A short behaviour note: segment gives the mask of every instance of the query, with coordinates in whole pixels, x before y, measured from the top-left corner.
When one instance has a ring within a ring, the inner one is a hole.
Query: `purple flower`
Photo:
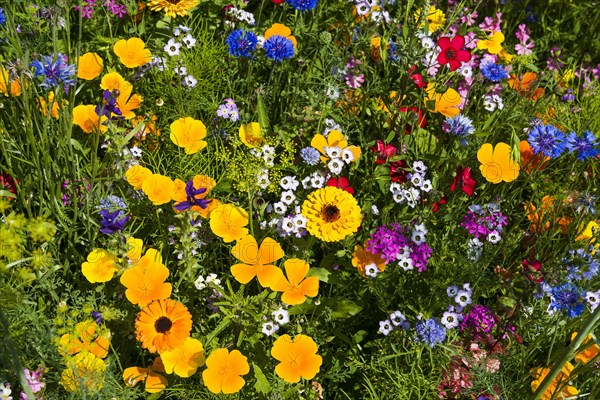
[[[42,381],[44,372],[43,368],[38,368],[38,371],[31,371],[27,369],[24,369],[24,374],[28,384],[32,392],[35,393],[40,392],[45,385],[46,384]]]
[[[181,202],[176,204],[174,208],[179,211],[186,211],[194,206],[198,206],[204,209],[207,207],[211,200],[207,200],[202,198],[195,197],[206,192],[206,188],[200,188],[198,189],[194,188],[193,180],[189,180],[186,185],[186,201]]]
[[[123,216],[124,214],[122,210],[117,210],[112,212],[108,210],[101,210],[100,213],[102,227],[98,230],[102,233],[107,234],[112,234],[118,231],[122,231],[129,219],[129,216]]]
[[[417,340],[425,343],[431,348],[435,347],[435,345],[444,341],[446,337],[446,328],[439,324],[435,318],[431,318],[424,321],[417,322],[416,327],[416,332],[418,336]]]
[[[468,314],[465,315],[460,325],[461,332],[467,330],[473,335],[480,335],[483,333],[489,333],[496,325],[494,315],[491,309],[483,305],[476,304],[470,309]]]

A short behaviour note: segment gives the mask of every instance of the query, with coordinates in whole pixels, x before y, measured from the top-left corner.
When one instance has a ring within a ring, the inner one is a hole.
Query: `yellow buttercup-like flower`
[[[190,117],[186,117],[175,120],[170,126],[171,131],[170,136],[171,141],[180,147],[184,148],[186,154],[193,154],[201,150],[207,146],[207,142],[203,140],[206,136],[206,127],[202,121],[194,119]]]
[[[230,354],[229,349],[223,348],[213,351],[206,360],[207,369],[203,371],[202,376],[205,386],[213,393],[219,393],[230,394],[238,392],[245,384],[245,380],[241,377],[250,371],[247,359],[239,350],[232,350]]]
[[[110,281],[114,276],[118,269],[117,258],[113,255],[103,249],[94,249],[87,257],[87,261],[82,264],[82,273],[90,283],[98,283]]]
[[[250,148],[254,148],[262,145],[265,141],[263,134],[263,131],[258,122],[253,122],[248,124],[241,126],[239,130],[239,135],[240,139],[246,146]]]
[[[150,50],[145,47],[145,43],[139,38],[122,39],[116,42],[113,47],[114,53],[118,56],[120,61],[128,68],[136,68],[142,66],[151,61],[152,57]]]
[[[165,351],[161,353],[161,358],[164,364],[166,373],[174,373],[179,376],[186,378],[196,373],[197,369],[205,363],[205,355],[203,347],[200,341],[196,339],[188,337],[183,343],[174,349]]]
[[[50,109],[51,116],[57,120],[59,116],[59,111],[64,105],[68,104],[68,101],[62,100],[61,104],[55,99],[55,95],[53,91],[49,91],[47,99],[43,97],[39,97],[40,108],[44,116],[48,116],[48,112]]]
[[[154,174],[144,179],[142,186],[142,190],[148,197],[151,202],[155,205],[161,205],[170,202],[175,188],[174,182],[168,177],[158,174]]]
[[[306,227],[310,234],[324,241],[330,242],[339,241],[352,234],[357,231],[362,221],[362,216],[360,208],[355,198],[349,193],[336,187],[328,186],[310,193],[302,206],[302,215],[308,220]]]
[[[235,279],[242,284],[246,284],[256,276],[261,286],[266,287],[270,287],[278,276],[280,269],[272,264],[284,256],[284,252],[280,244],[273,239],[268,237],[264,239],[259,248],[255,238],[251,235],[247,235],[239,239],[231,251],[234,256],[242,262],[231,267],[231,272]]]
[[[487,39],[480,40],[477,44],[477,48],[481,50],[487,50],[489,54],[498,54],[503,51],[502,43],[504,42],[505,38],[502,32],[496,31]]]
[[[513,181],[518,177],[520,168],[519,164],[511,159],[511,147],[507,144],[500,141],[493,149],[491,144],[487,143],[480,148],[477,154],[477,158],[481,164],[480,166],[480,170],[483,176],[490,182],[496,184],[502,181],[507,182]]]
[[[107,131],[108,127],[104,123],[107,119],[105,116],[99,117],[95,110],[97,106],[91,105],[77,105],[73,110],[73,124],[78,126],[86,133],[97,133],[98,131],[103,132]]]
[[[178,16],[184,16],[188,15],[189,10],[194,7],[198,4],[198,0],[151,0],[148,5],[151,10],[156,11],[162,11],[168,16],[172,18],[176,18]]]
[[[461,104],[462,100],[458,92],[452,88],[448,88],[444,93],[436,93],[436,87],[433,83],[429,83],[426,89],[427,97],[425,100],[425,104],[431,112],[438,112],[447,117],[454,117],[460,113],[459,105]],[[435,102],[433,110],[430,108],[430,104],[431,100]]]
[[[318,348],[314,340],[310,337],[302,334],[298,334],[293,338],[286,334],[279,337],[274,343],[271,351],[271,355],[280,362],[275,368],[276,374],[289,383],[295,383],[299,382],[301,378],[308,380],[313,379],[320,369],[322,362],[322,357],[317,354]]]
[[[104,67],[104,63],[102,58],[98,54],[91,52],[89,52],[84,54],[78,58],[77,69],[77,77],[81,79],[92,80],[99,76],[102,72]]]
[[[13,96],[20,96],[22,92],[22,87],[19,78],[12,80],[10,79],[9,72],[0,65],[0,90],[5,96],[9,97],[9,94]]]
[[[248,213],[243,209],[231,204],[223,204],[214,209],[210,214],[210,227],[213,233],[223,239],[227,243],[237,240],[248,234],[248,229],[244,227],[249,224]]]

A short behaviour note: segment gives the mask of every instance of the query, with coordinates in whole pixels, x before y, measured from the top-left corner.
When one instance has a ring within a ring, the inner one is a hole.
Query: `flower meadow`
[[[509,0],[44,0],[0,2],[0,399],[477,399],[600,399],[600,48],[597,39],[600,11],[594,2]]]

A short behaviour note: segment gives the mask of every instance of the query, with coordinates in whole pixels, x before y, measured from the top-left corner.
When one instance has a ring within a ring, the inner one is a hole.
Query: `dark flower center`
[[[456,53],[457,53],[455,49],[453,48],[449,48],[445,50],[445,55],[448,60],[454,60],[456,57]]]
[[[325,205],[322,207],[321,214],[323,219],[327,222],[333,222],[339,219],[340,217],[340,212],[336,205]]]
[[[175,5],[179,3],[180,3],[181,0],[167,0],[168,2]]]
[[[161,316],[155,323],[155,330],[159,333],[165,333],[169,331],[171,329],[172,325],[172,321],[167,317]]]

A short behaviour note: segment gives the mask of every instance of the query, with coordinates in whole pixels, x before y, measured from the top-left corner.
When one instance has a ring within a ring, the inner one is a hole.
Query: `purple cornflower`
[[[475,133],[475,129],[473,123],[471,119],[461,114],[454,117],[450,117],[446,118],[442,125],[442,130],[445,132],[453,135],[460,139],[460,145],[468,145],[467,139],[469,136]]]
[[[207,188],[194,188],[193,180],[189,180],[186,185],[186,201],[181,202],[176,204],[174,208],[179,211],[186,211],[195,206],[205,209],[211,201],[201,198],[196,197],[206,192]]]
[[[239,29],[230,33],[227,37],[225,41],[228,47],[229,54],[235,57],[243,57],[252,58],[252,53],[256,50],[258,39],[255,33],[251,31],[246,31]]]
[[[64,85],[66,91],[68,91],[68,87],[76,83],[75,75],[76,71],[74,64],[67,64],[67,57],[60,52],[56,57],[49,55],[47,56],[43,56],[39,59],[31,62],[30,66],[35,68],[35,72],[34,77],[43,76],[45,80],[40,85],[43,89],[47,89]]]
[[[473,335],[480,335],[484,333],[489,333],[496,325],[496,323],[493,312],[489,307],[477,304],[470,309],[461,322],[460,327],[461,332],[468,330]]]
[[[577,159],[582,161],[589,158],[593,158],[600,154],[599,145],[596,136],[589,130],[584,132],[583,137],[578,137],[575,132],[571,132],[567,138],[567,146],[570,153],[577,152]]]
[[[537,124],[531,128],[527,139],[531,147],[534,154],[542,154],[545,156],[552,158],[557,158],[567,149],[567,143],[565,134],[552,125]]]
[[[551,289],[551,300],[550,309],[555,310],[567,310],[567,314],[569,318],[580,316],[585,309],[585,305],[583,297],[584,291],[577,286],[571,283],[564,283]]]
[[[418,336],[417,340],[421,342],[426,343],[431,348],[435,347],[435,345],[444,341],[446,337],[446,328],[437,322],[437,319],[431,318],[424,321],[420,321],[416,323],[416,332]]]
[[[320,154],[318,150],[312,147],[306,147],[300,150],[300,155],[302,159],[307,165],[311,165],[312,166],[317,165],[320,161]]]

